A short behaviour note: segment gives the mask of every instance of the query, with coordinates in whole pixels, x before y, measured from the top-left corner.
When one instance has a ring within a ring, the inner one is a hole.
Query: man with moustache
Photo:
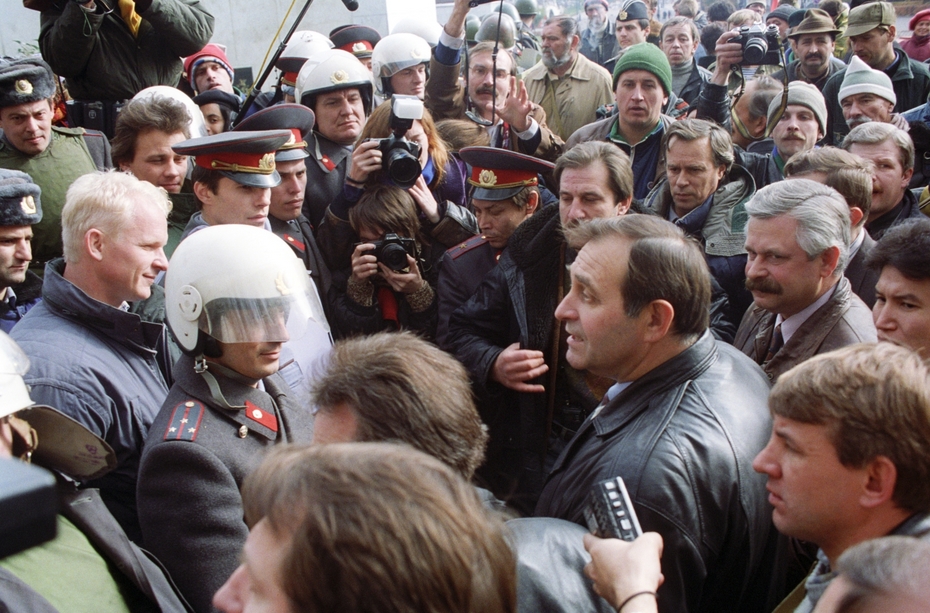
[[[738,329],[734,345],[759,364],[773,382],[789,369],[813,356],[856,343],[877,341],[869,308],[851,291],[849,281],[842,275],[848,261],[850,237],[850,209],[837,191],[827,186],[804,179],[778,182],[762,189],[745,205],[749,218],[746,230],[746,287],[752,292],[754,304],[746,313]]]
[[[455,0],[452,12],[443,29],[430,61],[430,77],[426,83],[425,105],[430,111],[435,122],[444,119],[468,119],[487,128],[491,146],[507,149],[553,162],[563,150],[563,140],[547,127],[545,110],[530,100],[525,81],[517,82],[515,61],[507,50],[499,50],[494,60],[495,45],[489,41],[479,43],[468,50],[464,85],[460,80],[463,50],[465,43],[465,22],[469,9],[469,0]]]
[[[897,100],[893,111],[901,113],[925,103],[930,92],[930,71],[925,63],[910,58],[895,46],[897,18],[894,5],[888,2],[871,2],[854,7],[850,12],[846,32],[853,52],[871,68],[885,72],[891,80]],[[839,145],[849,131],[844,118],[838,95],[845,77],[845,71],[839,71],[829,78],[823,89],[825,99],[831,101],[828,108],[829,118],[825,141]]]
[[[801,23],[790,30],[788,37],[795,45],[797,59],[787,65],[787,75],[789,82],[799,80],[812,84],[822,91],[825,84],[831,75],[845,67],[845,63],[834,56],[835,40],[840,31],[834,24],[832,19],[825,11],[818,9],[808,9]],[[781,82],[784,77],[784,71],[780,70],[771,76]]]
[[[789,83],[785,109],[781,109],[784,89],[775,95],[768,107],[767,122],[774,144],[771,152],[763,153],[746,152],[740,149],[735,150],[736,161],[752,173],[757,189],[784,179],[783,166],[791,156],[799,152],[811,149],[822,139],[827,127],[827,106],[823,95],[814,85],[797,80]],[[710,80],[703,87],[696,103],[698,118],[709,119],[729,129],[732,122],[730,102],[727,86],[731,66],[742,63],[742,46],[729,40],[735,35],[733,31],[722,34],[717,45],[717,63]]]
[[[603,66],[609,60],[614,57],[619,49],[618,41],[611,29],[607,17],[608,5],[607,0],[586,0],[584,4],[584,10],[588,20],[588,27],[581,33],[579,53],[596,64]]]
[[[897,100],[891,80],[884,72],[871,69],[858,57],[854,55],[846,72],[838,95],[844,118],[850,130],[865,123],[872,122],[894,123],[898,128],[907,129],[907,122],[892,113]]]
[[[611,78],[607,71],[578,52],[579,39],[576,20],[566,16],[558,16],[549,19],[543,25],[540,62],[526,71],[523,76],[529,98],[544,109],[555,133],[562,139],[566,139],[578,129],[596,119],[596,111],[598,107],[611,101]]]

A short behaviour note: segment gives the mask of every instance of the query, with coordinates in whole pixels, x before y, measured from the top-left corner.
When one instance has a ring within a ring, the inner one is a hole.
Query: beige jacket
[[[526,85],[529,98],[543,108],[549,121],[549,128],[564,140],[579,128],[596,120],[595,111],[599,106],[613,102],[612,79],[607,70],[579,54],[574,63],[567,73],[561,77],[549,72],[541,61],[523,73],[522,78]]]

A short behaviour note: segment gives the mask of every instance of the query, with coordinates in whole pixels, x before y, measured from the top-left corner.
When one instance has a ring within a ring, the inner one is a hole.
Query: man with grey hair
[[[844,139],[842,147],[849,152],[871,161],[874,165],[872,203],[865,227],[874,240],[879,240],[889,228],[911,218],[922,217],[916,196],[908,187],[914,171],[915,151],[913,142],[907,133],[891,124],[875,122],[870,122],[855,127]]]
[[[818,613],[876,613],[886,611],[895,611],[899,613],[917,613],[925,610],[930,598],[930,585],[926,580],[926,570],[930,565],[930,542],[922,538],[895,535],[878,538],[863,542],[847,550],[840,556],[836,569],[839,574],[830,584],[814,610]]]
[[[850,215],[848,206],[840,194],[832,188],[806,179],[797,179],[764,187],[745,206],[749,216],[745,246],[748,256],[746,267],[746,287],[752,292],[754,304],[746,313],[736,335],[735,346],[759,363],[772,381],[794,366],[816,355],[856,343],[878,341],[869,308],[851,290],[849,281],[842,275],[848,261],[850,238]]]
[[[148,321],[128,310],[131,303],[149,298],[153,291],[163,292],[153,281],[168,265],[163,249],[167,239],[167,216],[171,205],[164,191],[124,172],[84,174],[69,187],[62,213],[64,256],[46,264],[41,302],[16,325],[11,334],[31,360],[31,369],[25,377],[35,403],[51,406],[73,418],[107,442],[116,454],[117,467],[102,477],[81,485],[98,488],[105,503],[132,541],[141,539],[136,510],[136,480],[143,441],[167,394],[171,364],[167,356],[164,324]]]
[[[596,120],[596,108],[612,101],[611,75],[606,70],[578,52],[579,38],[577,21],[567,16],[555,16],[544,22],[541,39],[541,60],[522,75],[530,100],[543,108],[550,123],[549,127],[564,141],[579,128]]]
[[[754,181],[746,169],[735,163],[731,138],[725,129],[711,122],[697,119],[686,119],[671,124],[666,130],[664,144],[666,175],[650,192],[644,202],[645,207],[670,221],[701,243],[711,274],[726,292],[730,304],[729,321],[736,327],[752,300],[744,288],[746,258],[743,243],[745,232],[745,217],[740,210],[755,192]]]

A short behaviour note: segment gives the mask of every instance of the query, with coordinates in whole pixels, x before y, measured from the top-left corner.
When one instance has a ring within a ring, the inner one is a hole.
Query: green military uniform
[[[31,267],[43,270],[45,262],[62,255],[61,224],[61,214],[67,190],[76,178],[111,166],[109,155],[109,145],[100,133],[89,133],[81,128],[72,129],[53,127],[50,144],[45,151],[31,157],[16,149],[4,138],[0,138],[0,167],[26,172],[42,188],[43,220],[33,226],[34,237],[32,242],[33,256]],[[100,143],[90,143],[99,155],[93,156],[87,139],[99,139]]]

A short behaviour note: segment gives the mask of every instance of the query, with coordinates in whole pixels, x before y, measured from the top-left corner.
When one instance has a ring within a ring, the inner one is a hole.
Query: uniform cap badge
[[[345,83],[349,81],[349,76],[347,72],[343,70],[337,70],[331,74],[330,80],[334,84],[338,84]]]
[[[37,213],[37,209],[33,195],[26,195],[22,200],[20,204],[24,214],[29,215],[33,215]]]
[[[14,86],[16,91],[21,94],[28,95],[33,93],[34,89],[33,85],[27,79],[21,79],[16,81]]]
[[[479,174],[479,178],[478,178],[480,186],[483,187],[494,186],[497,182],[497,176],[492,170],[488,169],[483,169]]]

